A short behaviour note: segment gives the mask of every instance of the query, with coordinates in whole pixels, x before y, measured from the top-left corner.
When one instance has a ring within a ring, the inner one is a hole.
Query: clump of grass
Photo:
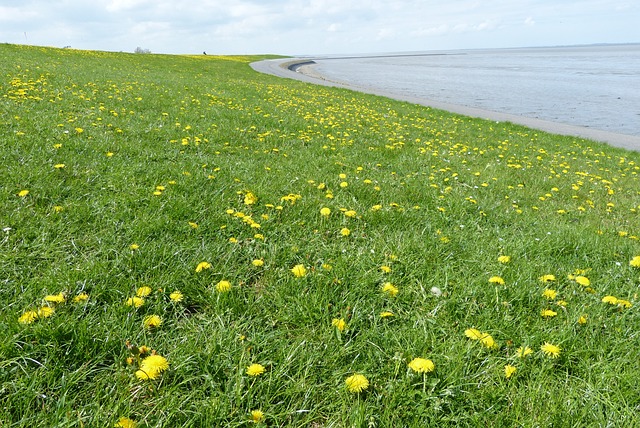
[[[2,45],[0,155],[3,165],[0,189],[0,298],[0,426],[188,426],[437,426],[520,425],[561,426],[637,424],[638,290],[640,155],[581,139],[551,135],[507,123],[488,122],[386,99],[257,75],[247,65],[258,57],[196,57],[120,54]]]

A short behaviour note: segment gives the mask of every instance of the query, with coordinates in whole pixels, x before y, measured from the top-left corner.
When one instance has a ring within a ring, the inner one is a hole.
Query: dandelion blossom
[[[384,311],[380,313],[380,317],[382,318],[386,318],[393,317],[394,315],[392,312],[388,311]]]
[[[118,421],[114,426],[116,428],[137,428],[137,423],[134,421],[126,417],[120,417]]]
[[[556,358],[560,355],[561,349],[559,346],[551,344],[547,342],[545,342],[540,348],[543,353],[548,356],[552,358]]]
[[[264,265],[264,261],[260,259],[255,259],[252,261],[252,265],[256,267],[262,267]]]
[[[474,328],[468,328],[470,329],[466,329],[464,333],[467,338],[474,340],[479,340],[483,337],[483,333],[478,330]]]
[[[230,282],[225,280],[221,280],[221,281],[217,283],[215,287],[216,291],[220,292],[221,293],[227,292],[231,290],[232,286]]]
[[[511,257],[509,256],[503,255],[498,257],[498,262],[505,264],[509,263],[511,261]]]
[[[349,236],[351,233],[350,229],[346,228],[343,228],[340,230],[340,234],[345,237]]]
[[[144,318],[143,323],[144,327],[148,329],[151,329],[159,327],[163,322],[162,318],[160,316],[156,315],[149,315]]]
[[[640,268],[640,256],[635,256],[630,260],[629,265],[633,267]]]
[[[174,302],[180,302],[182,301],[184,297],[182,293],[181,292],[176,290],[169,295],[170,300]]]
[[[130,245],[129,248],[134,251],[139,249],[141,247],[138,244],[134,243]]]
[[[138,379],[144,380],[155,379],[164,371],[168,369],[169,365],[167,359],[159,355],[155,354],[147,357],[143,359],[140,365],[140,368],[135,374]]]
[[[549,309],[545,309],[541,311],[541,316],[544,318],[551,318],[557,316],[557,312],[554,311]]]
[[[522,346],[516,349],[516,356],[519,358],[524,358],[529,355],[533,353],[533,351],[530,347],[526,346],[522,347]]]
[[[203,270],[209,269],[212,267],[211,264],[205,261],[203,261],[198,264],[196,268],[196,272],[200,272]]]
[[[352,218],[357,216],[357,212],[354,210],[348,210],[344,212],[344,215],[347,217]]]
[[[29,190],[28,190],[24,189],[26,190],[21,190],[18,194],[19,197],[23,197],[23,198],[25,197],[29,194]]]
[[[480,340],[483,346],[490,349],[498,347],[495,341],[491,335],[485,333],[483,337]]]
[[[264,413],[260,410],[252,410],[250,413],[251,421],[255,423],[258,423],[264,421]]]
[[[332,321],[332,325],[336,327],[340,332],[344,331],[346,329],[347,325],[344,319],[340,319],[334,318]]]
[[[578,320],[578,324],[579,324],[583,325],[587,323],[587,315],[584,314],[580,316]]]
[[[61,169],[65,168],[65,164],[59,163],[61,164],[55,164],[54,167],[56,169]]]
[[[383,284],[382,291],[388,295],[392,297],[395,297],[398,293],[399,292],[398,288],[391,283],[387,282]]]
[[[322,209],[321,207],[320,214],[325,217],[326,217],[330,216],[331,212],[330,208],[324,207]]]
[[[300,264],[296,265],[291,269],[291,271],[295,277],[303,277],[306,275],[307,271],[307,270],[304,265]]]
[[[430,359],[420,358],[414,358],[409,364],[408,362],[408,367],[414,371],[420,373],[427,373],[432,372],[435,368],[434,363]]]
[[[615,297],[611,295],[608,295],[602,298],[602,300],[603,303],[608,303],[612,305],[617,305],[618,303],[618,299]]]
[[[544,283],[548,282],[552,282],[556,280],[556,279],[555,275],[551,274],[547,274],[540,277],[539,278],[540,281]]]
[[[542,296],[549,300],[552,300],[556,298],[557,294],[557,293],[555,290],[551,289],[545,289],[542,294]]]
[[[143,287],[139,287],[136,292],[136,296],[141,297],[145,297],[150,295],[152,291],[152,289],[148,286],[141,286]]]
[[[144,305],[145,300],[139,297],[134,297],[127,299],[127,301],[125,303],[126,306],[133,306],[136,308],[138,308]]]
[[[27,311],[24,313],[18,318],[18,322],[22,324],[30,324],[34,322],[38,318],[38,314],[36,311],[30,310],[32,311]]]
[[[47,318],[51,316],[52,316],[55,311],[55,309],[51,307],[47,306],[44,306],[39,309],[38,308],[38,313],[37,313],[39,318]]]
[[[369,381],[364,375],[358,374],[353,375],[346,378],[345,383],[349,392],[355,393],[359,393],[367,389],[369,385]]]
[[[498,276],[493,276],[489,278],[488,282],[491,283],[495,283],[500,285],[504,285],[505,283],[504,279]]]
[[[586,287],[590,286],[590,281],[587,277],[583,276],[576,276],[574,280],[580,285]]]
[[[518,369],[514,366],[507,364],[504,368],[505,377],[508,379],[512,377],[510,376],[513,376],[517,370]]]
[[[88,294],[83,292],[74,297],[72,301],[75,303],[78,303],[87,301],[89,299],[89,295]]]
[[[61,291],[60,293],[59,293],[55,295],[49,295],[45,296],[44,300],[51,303],[62,303],[66,301],[65,297]]]
[[[265,367],[262,365],[257,363],[253,363],[255,364],[252,364],[246,368],[246,374],[253,377],[257,377],[265,372]]]
[[[380,270],[384,273],[390,273],[392,269],[391,268],[391,267],[384,265],[380,267]]]
[[[248,205],[252,205],[256,203],[258,200],[258,199],[253,193],[249,192],[248,191],[245,195],[244,200],[244,204]]]

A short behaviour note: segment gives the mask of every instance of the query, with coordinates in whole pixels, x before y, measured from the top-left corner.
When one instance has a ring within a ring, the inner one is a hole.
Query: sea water
[[[454,104],[552,121],[630,135],[640,136],[640,44],[534,48],[464,50],[317,58],[315,70],[326,78],[394,93]]]

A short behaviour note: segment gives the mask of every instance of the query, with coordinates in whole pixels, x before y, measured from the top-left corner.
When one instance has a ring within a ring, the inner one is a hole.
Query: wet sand
[[[549,121],[453,104],[384,91],[374,88],[354,85],[343,82],[328,80],[314,70],[312,59],[296,58],[281,59],[260,61],[250,64],[253,69],[259,72],[325,86],[337,87],[387,97],[393,99],[444,110],[455,113],[494,121],[509,122],[555,134],[573,136],[606,143],[613,146],[635,151],[640,151],[640,137]]]

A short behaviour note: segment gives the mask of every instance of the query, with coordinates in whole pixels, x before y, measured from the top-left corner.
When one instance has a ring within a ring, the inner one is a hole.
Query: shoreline
[[[284,58],[286,59],[266,60],[249,64],[255,71],[280,77],[287,78],[324,86],[335,87],[381,96],[472,117],[495,121],[508,122],[559,135],[570,136],[606,143],[612,146],[634,151],[640,151],[640,137],[631,135],[617,133],[523,116],[431,100],[426,98],[394,93],[370,87],[354,85],[343,82],[330,80],[315,71],[313,67],[315,63],[312,58]]]

